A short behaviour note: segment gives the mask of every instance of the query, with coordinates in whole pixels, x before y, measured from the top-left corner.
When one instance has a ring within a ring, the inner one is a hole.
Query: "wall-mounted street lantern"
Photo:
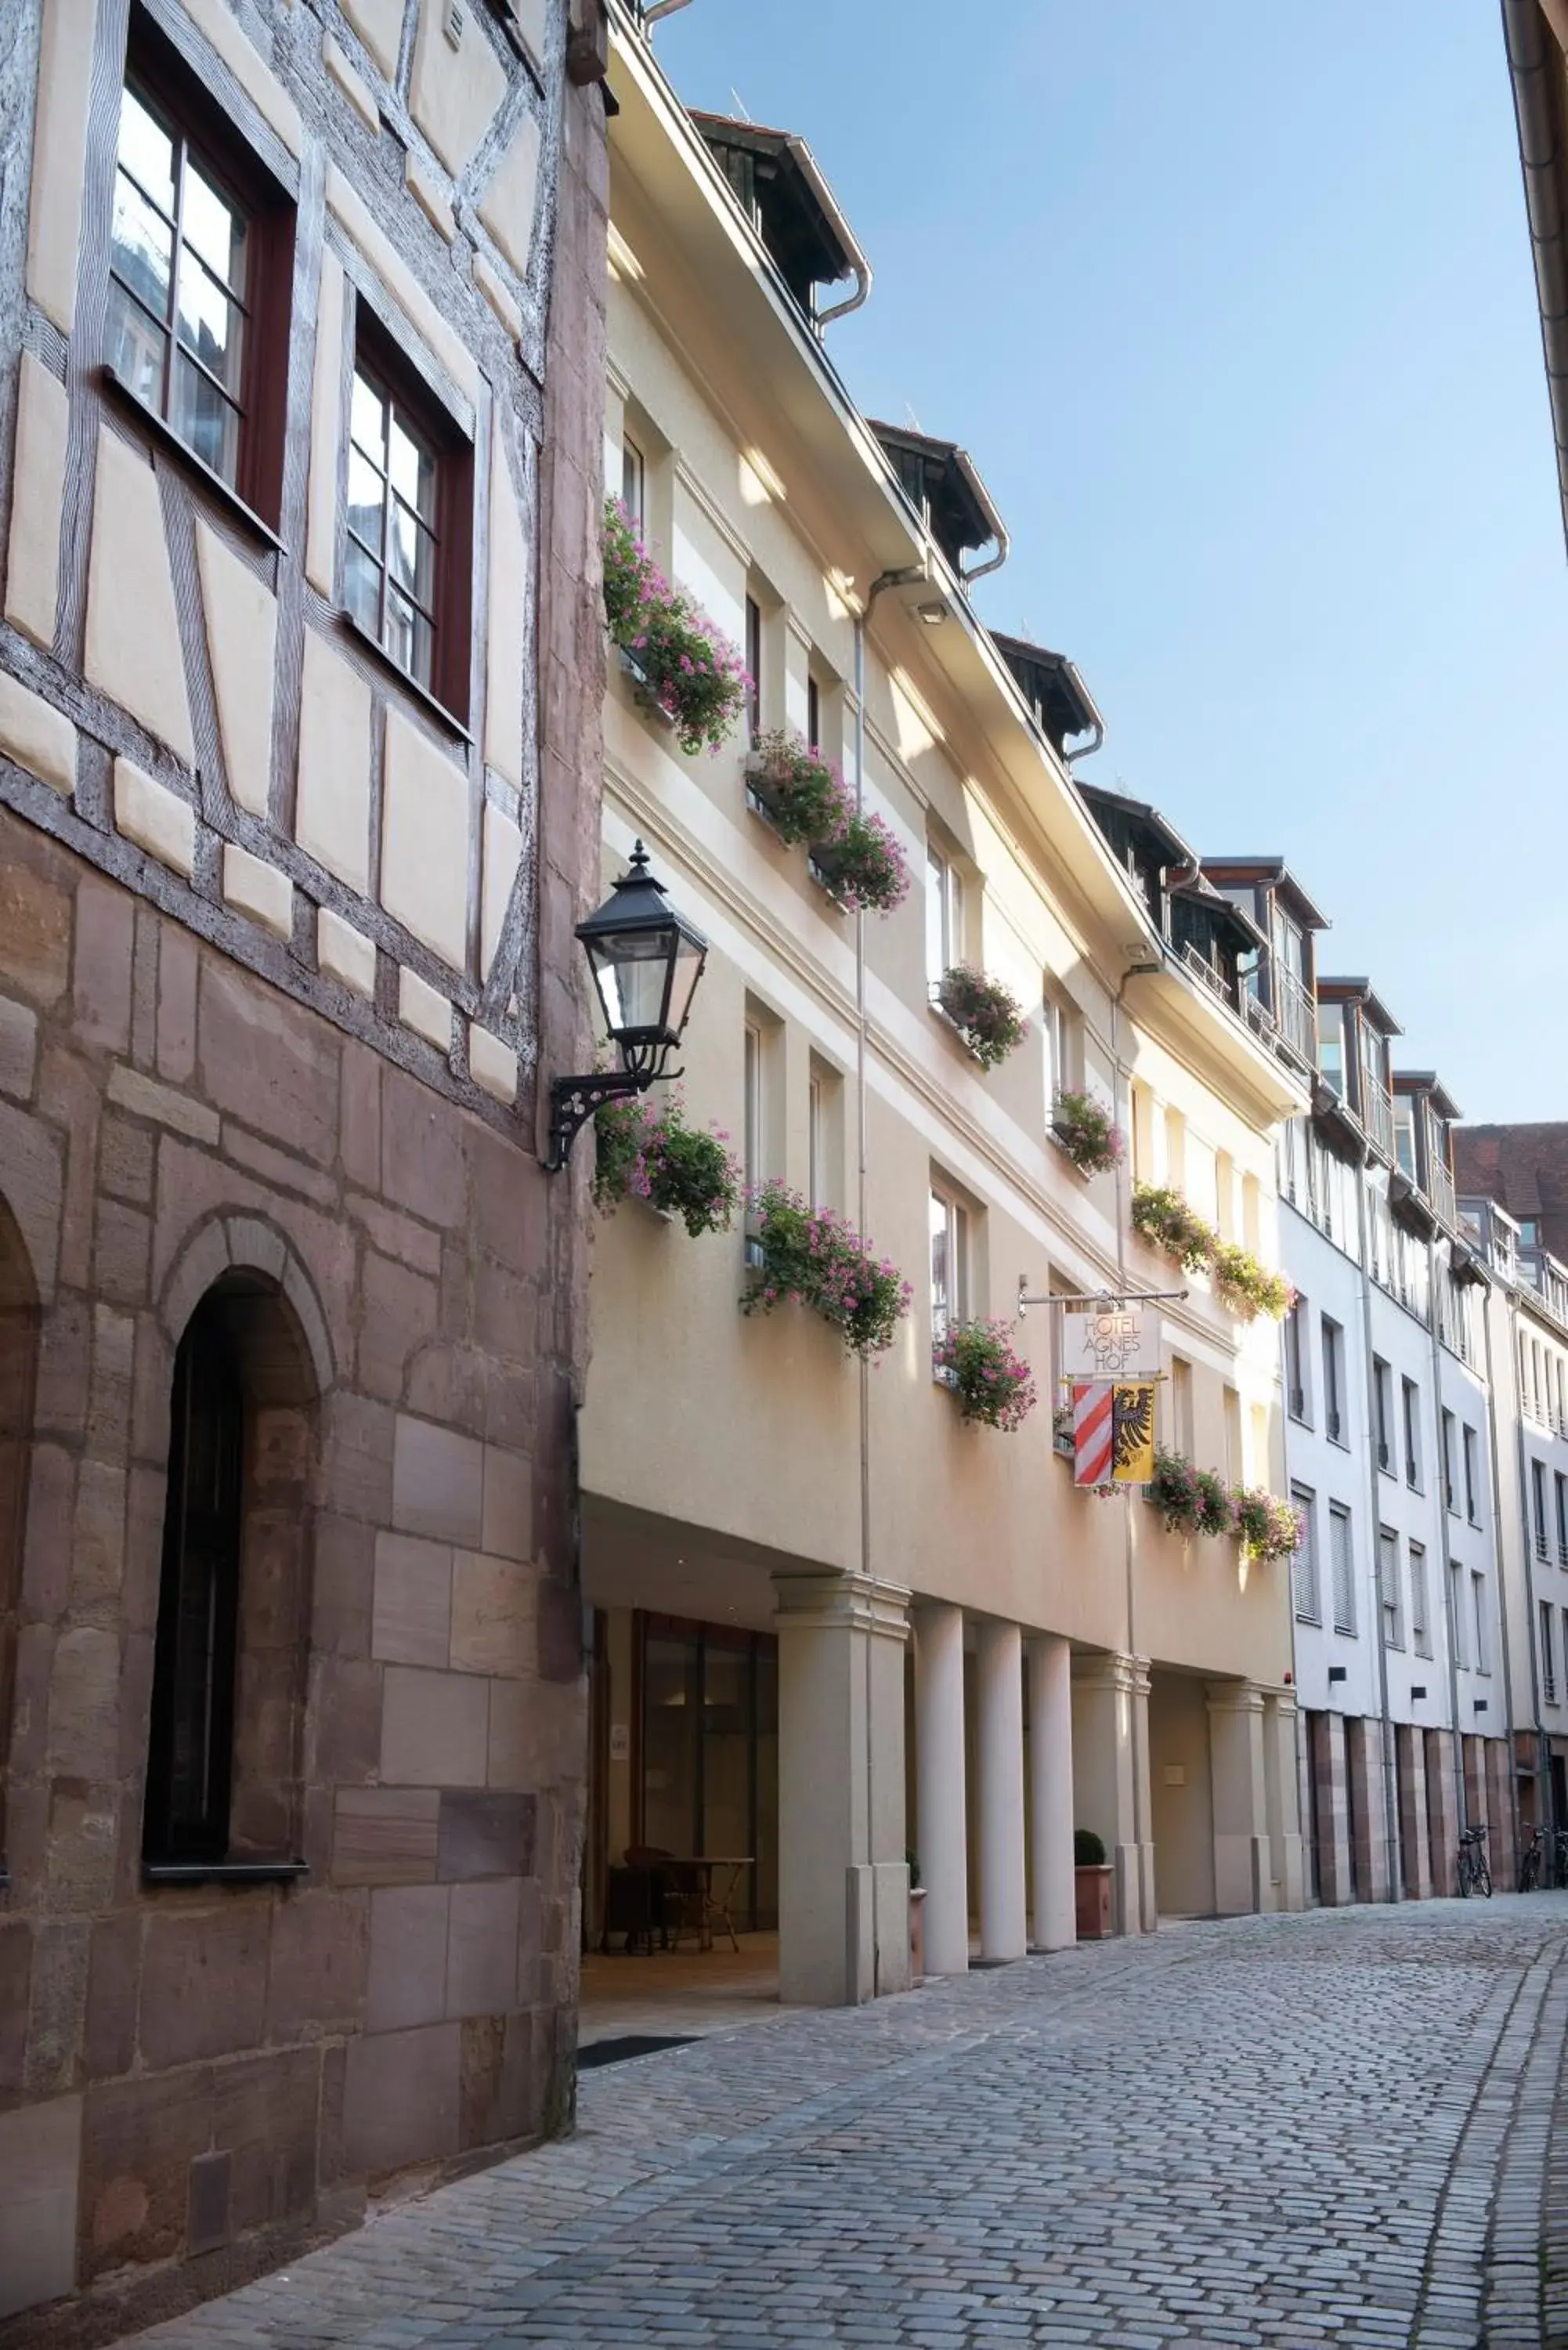
[[[576,929],[589,962],[608,1035],[619,1053],[621,1068],[553,1080],[547,1172],[564,1169],[577,1131],[601,1106],[613,1099],[644,1092],[668,1071],[669,1057],[680,1044],[709,946],[697,928],[671,909],[663,888],[648,871],[648,857],[639,838],[628,870],[615,884],[610,897]]]

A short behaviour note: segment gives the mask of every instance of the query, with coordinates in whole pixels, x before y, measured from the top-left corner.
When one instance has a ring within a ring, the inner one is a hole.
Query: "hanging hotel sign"
[[[1093,1303],[1085,1307],[1067,1306],[1063,1315],[1062,1370],[1068,1378],[1094,1380],[1147,1380],[1158,1377],[1160,1367],[1160,1322],[1158,1313],[1137,1305]]]

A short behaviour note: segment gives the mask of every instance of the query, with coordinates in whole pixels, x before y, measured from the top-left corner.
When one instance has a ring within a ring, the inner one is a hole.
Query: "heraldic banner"
[[[1119,1382],[1094,1380],[1072,1382],[1075,1484],[1081,1487],[1097,1487],[1114,1483],[1145,1483],[1154,1477],[1155,1382]]]

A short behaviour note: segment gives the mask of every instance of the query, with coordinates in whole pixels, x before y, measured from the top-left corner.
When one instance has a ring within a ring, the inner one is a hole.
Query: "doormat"
[[[659,2035],[629,2034],[600,2040],[577,2051],[578,2071],[600,2067],[692,2043],[698,2035]]]

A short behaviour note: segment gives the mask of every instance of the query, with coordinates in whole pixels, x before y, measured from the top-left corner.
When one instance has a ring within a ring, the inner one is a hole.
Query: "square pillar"
[[[1070,1645],[1064,1638],[1039,1636],[1027,1643],[1029,1686],[1029,1768],[1033,1945],[1044,1950],[1071,1947],[1076,1939],[1074,1866],[1074,1771]]]
[[[1147,1660],[1108,1653],[1075,1661],[1072,1686],[1075,1825],[1096,1832],[1113,1867],[1115,1929],[1119,1935],[1155,1930],[1158,1914],[1153,1893],[1153,1852],[1144,1825],[1149,1820],[1147,1679]]]
[[[924,1967],[928,1975],[964,1973],[969,1965],[969,1931],[962,1610],[952,1605],[920,1605],[915,1615],[918,1855],[924,1890]]]
[[[1335,1712],[1319,1712],[1309,1717],[1310,1767],[1313,1771],[1317,1829],[1317,1860],[1320,1903],[1324,1906],[1344,1906],[1355,1900],[1355,1885],[1351,1843],[1348,1755],[1345,1718]]]
[[[1022,1634],[1016,1625],[985,1619],[978,1626],[977,1659],[980,1929],[981,1959],[992,1963],[1023,1958],[1027,1949],[1023,1759]]]
[[[1274,1908],[1298,1912],[1305,1903],[1304,1857],[1302,1824],[1297,1701],[1293,1689],[1264,1691],[1262,1729],[1266,1812]]]
[[[780,1996],[784,2002],[822,2005],[854,2004],[908,1987],[910,1979],[905,1821],[903,1648],[909,1633],[907,1590],[869,1577],[826,1574],[774,1577],[779,1657],[779,1832]]]
[[[1391,1861],[1388,1847],[1384,1724],[1376,1717],[1347,1717],[1345,1723],[1348,1771],[1352,1808],[1357,1898],[1364,1901],[1383,1901],[1392,1898]]]
[[[1429,1825],[1428,1817],[1428,1786],[1425,1748],[1426,1732],[1419,1726],[1399,1725],[1396,1731],[1397,1762],[1400,1785],[1399,1814],[1402,1824],[1402,1870],[1406,1898],[1425,1899],[1432,1897]]]
[[[1459,1793],[1455,1734],[1448,1729],[1428,1731],[1426,1744],[1427,1802],[1431,1878],[1435,1894],[1443,1898],[1457,1892]]]
[[[1254,1914],[1274,1906],[1265,1787],[1262,1693],[1251,1684],[1240,1680],[1207,1683],[1216,1905],[1219,1915]]]
[[[1482,1748],[1483,1742],[1472,1733],[1466,1733],[1461,1738],[1465,1816],[1465,1825],[1486,1825],[1489,1819]]]

